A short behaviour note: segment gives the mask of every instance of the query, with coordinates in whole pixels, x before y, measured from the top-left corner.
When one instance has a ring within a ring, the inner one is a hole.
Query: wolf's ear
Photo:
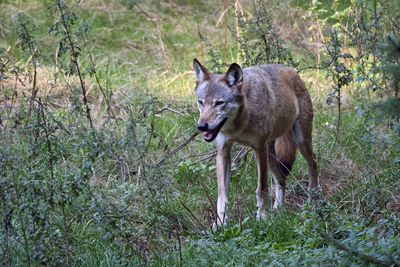
[[[201,65],[199,61],[195,58],[194,58],[193,62],[193,66],[196,77],[196,81],[201,82],[209,79],[210,73],[205,67]]]
[[[232,63],[229,68],[226,74],[227,79],[228,83],[229,86],[238,85],[243,82],[243,72],[241,68],[238,64],[234,63]]]

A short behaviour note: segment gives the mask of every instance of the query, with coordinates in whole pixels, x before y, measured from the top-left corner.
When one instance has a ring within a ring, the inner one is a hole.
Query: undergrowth
[[[193,2],[171,1],[32,1],[1,1],[0,33],[0,266],[122,266],[131,265],[178,266],[243,265],[282,266],[336,265],[341,266],[398,266],[400,262],[400,174],[398,94],[398,15],[391,12],[392,0],[373,7],[356,0],[349,6],[329,1],[315,1],[315,7],[301,1],[249,1],[226,3],[225,10],[212,1]],[[245,67],[253,64],[282,63],[298,69],[311,93],[314,107],[314,148],[317,155],[324,198],[314,202],[307,200],[306,163],[300,155],[288,178],[286,208],[270,211],[265,221],[255,220],[256,167],[251,150],[237,146],[232,151],[233,163],[227,225],[217,230],[210,227],[215,220],[216,181],[215,174],[215,148],[196,137],[197,113],[194,100],[194,80],[190,64],[196,55],[212,70],[223,73],[231,61],[236,61]],[[286,29],[286,17],[299,32]],[[310,39],[309,43],[299,45],[299,39]]]

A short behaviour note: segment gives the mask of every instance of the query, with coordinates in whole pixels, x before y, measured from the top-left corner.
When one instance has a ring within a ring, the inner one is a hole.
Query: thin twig
[[[48,110],[46,106],[43,105],[40,98],[38,99],[40,100],[35,99],[36,103],[39,105],[42,110],[46,111],[47,115],[51,117],[56,124],[69,135],[71,136],[72,134],[65,128],[63,124],[54,117],[52,113]]]
[[[158,19],[154,19],[149,13],[142,9],[142,7],[137,3],[134,4],[139,11],[145,15],[147,21],[150,21],[157,29],[158,27],[158,25],[155,21]]]
[[[93,57],[92,54],[88,48],[87,50],[91,64],[93,67],[93,71],[95,78],[97,84],[106,101],[107,107],[108,105],[108,110],[111,114],[108,115],[112,115],[113,119],[114,118],[116,117],[109,100],[107,96],[106,95],[104,88],[102,87],[96,70]],[[82,35],[85,46],[89,48],[88,43],[86,38],[85,35]]]
[[[179,125],[178,129],[177,129],[175,134],[174,135],[172,139],[171,144],[172,145],[168,146],[168,148],[167,152],[169,153],[173,144],[175,143],[176,139],[181,128],[181,125]]]
[[[188,207],[184,204],[182,200],[179,200],[179,201],[181,204],[189,213],[197,222],[197,223],[203,227],[204,227],[204,229],[206,228],[201,222]],[[212,227],[211,230],[212,232]]]
[[[84,104],[86,108],[86,113],[87,119],[91,128],[93,128],[93,123],[91,117],[90,110],[86,94],[86,88],[84,82],[83,77],[81,73],[80,68],[78,61],[78,54],[75,49],[76,49],[74,42],[73,42],[69,28],[65,20],[66,20],[65,15],[63,11],[63,7],[60,1],[57,1],[57,6],[59,10],[61,17],[61,21],[67,38],[70,46],[71,52],[71,60],[73,64],[74,62],[79,79],[82,91],[83,99]]]
[[[171,102],[169,103],[165,106],[159,109],[155,112],[155,114],[159,114],[163,112],[165,110],[167,110],[174,113],[181,115],[183,115],[183,113],[174,109],[170,108],[170,105],[173,103]]]
[[[223,223],[223,221],[221,221],[221,218],[219,218],[217,210],[210,196],[209,195],[207,190],[201,177],[199,175],[198,179],[199,179],[205,193],[210,203],[211,207],[214,211],[216,216],[216,222],[218,222],[218,219],[222,225]]]
[[[199,157],[210,156],[212,154],[216,153],[216,150],[214,150],[214,151],[206,153],[201,154],[189,155],[182,158],[182,159],[186,159],[190,158]]]
[[[41,124],[38,124],[41,126],[45,134],[46,143],[49,156],[49,164],[50,168],[51,180],[54,181],[54,156],[52,149],[51,142],[50,143],[49,123],[47,119],[46,121],[46,117],[44,113],[43,105],[41,104],[40,103],[40,107],[38,111],[40,116],[39,121],[39,123],[40,123],[40,119],[44,122]],[[41,98],[39,96],[38,101],[39,102],[41,103]]]
[[[16,74],[15,84],[14,84],[12,97],[11,101],[11,105],[10,105],[7,117],[8,117],[6,122],[5,125],[5,129],[7,126],[9,121],[11,121],[11,114],[14,104],[15,97],[17,94],[16,89],[17,91],[18,74]],[[4,101],[7,109],[7,103],[6,98],[4,95]],[[16,123],[17,125],[17,122]]]
[[[193,71],[188,71],[181,73],[173,77],[166,85],[166,87],[167,87],[171,84],[177,79],[188,74],[192,74],[195,72]]]
[[[217,152],[216,151],[212,153],[207,155],[208,156],[203,157],[198,160],[197,160],[190,164],[191,166],[196,164],[200,162],[203,162],[205,160],[209,160],[216,156]]]
[[[237,215],[239,220],[240,232],[242,229],[242,222],[240,210],[238,196],[237,185],[238,181],[236,181],[235,186],[235,195],[236,203],[237,211]]]
[[[179,255],[179,267],[182,267],[182,250],[180,236],[180,231],[176,230],[176,233],[178,241]]]
[[[299,73],[305,70],[311,69],[316,70],[321,70],[329,68],[332,64],[333,62],[333,58],[330,62],[324,65],[319,64],[310,66],[307,66],[303,68],[297,70],[297,73]]]
[[[225,0],[224,2],[223,11],[222,11],[220,16],[219,17],[215,26],[218,27],[220,24],[223,18],[224,19],[226,16],[225,17],[226,12],[229,10],[229,6],[227,9],[225,5],[226,5]]]
[[[1,67],[0,68],[0,72],[1,74],[8,63],[9,63],[12,57],[10,56],[5,60],[7,61],[3,62]],[[9,46],[6,52],[9,53],[11,49],[11,46]]]
[[[169,158],[174,154],[185,146],[193,140],[197,135],[201,133],[200,131],[195,131],[190,137],[180,144],[180,145],[170,152],[163,158],[158,162],[157,161],[156,166],[158,166],[162,164],[165,160]]]
[[[235,157],[232,162],[232,164],[234,164],[239,160],[248,154],[251,150],[251,148],[249,148],[243,153],[242,153],[244,149],[247,149],[244,147],[242,147],[238,154]]]
[[[65,209],[65,202],[63,202],[62,208],[63,220],[64,232],[65,244],[66,262],[66,266],[70,266],[69,259],[69,251],[70,249],[68,235],[68,228],[66,216]]]
[[[235,160],[237,160],[239,156],[245,148],[246,147],[242,147],[235,157],[232,162],[233,162],[233,163],[237,161]]]

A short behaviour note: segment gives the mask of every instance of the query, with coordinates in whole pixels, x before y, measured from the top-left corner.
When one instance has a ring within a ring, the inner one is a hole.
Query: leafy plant
[[[240,51],[237,51],[241,57],[242,65],[246,67],[254,65],[269,64],[275,63],[279,64],[283,64],[294,67],[298,67],[298,63],[294,60],[289,50],[285,47],[285,43],[281,38],[277,29],[274,25],[271,14],[263,3],[262,1],[257,1],[257,5],[251,18],[245,17],[242,12],[237,11],[236,13],[238,17],[238,25],[241,31],[240,34],[231,30],[238,43],[240,44]]]
[[[28,55],[32,57],[31,62],[32,62],[33,72],[32,89],[31,98],[33,102],[36,97],[38,89],[37,86],[37,68],[40,64],[39,59],[39,53],[38,42],[32,34],[35,29],[35,25],[22,13],[18,13],[16,20],[18,40],[16,46],[21,48],[28,53]]]
[[[78,37],[80,37],[87,29],[84,24],[77,28],[75,27],[78,18],[66,4],[63,0],[54,0],[53,4],[51,4],[49,8],[59,13],[59,19],[50,27],[49,32],[57,36],[61,36],[58,49],[58,57],[63,57],[68,51],[70,55],[68,66],[62,65],[60,67],[65,70],[65,74],[69,76],[74,75],[78,76],[83,98],[83,102],[86,109],[86,116],[91,129],[93,126],[89,105],[87,98],[87,92],[78,58],[80,54],[81,49]]]
[[[353,78],[352,73],[346,66],[345,60],[353,57],[349,54],[342,52],[343,42],[338,32],[334,30],[329,41],[325,42],[325,46],[329,59],[326,63],[326,67],[322,69],[327,72],[327,78],[331,77],[333,84],[331,87],[331,92],[327,99],[327,103],[330,104],[332,103],[334,98],[336,100],[337,108],[336,140],[338,139],[340,134],[341,114],[341,103],[342,99],[341,96],[342,88],[352,82]]]
[[[392,34],[388,36],[388,39],[385,43],[381,44],[381,49],[385,51],[387,55],[386,64],[382,66],[382,71],[387,71],[391,73],[392,77],[391,84],[391,88],[393,92],[388,92],[388,96],[394,94],[394,97],[389,96],[387,100],[375,105],[375,107],[383,111],[383,114],[390,117],[394,117],[397,122],[395,126],[396,129],[400,129],[400,125],[398,121],[400,117],[400,92],[399,94],[400,86],[400,41]]]

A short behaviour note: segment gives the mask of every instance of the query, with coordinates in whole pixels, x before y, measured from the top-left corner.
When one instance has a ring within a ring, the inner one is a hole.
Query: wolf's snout
[[[199,122],[198,125],[198,129],[201,131],[207,131],[208,129],[208,124],[203,122]]]

